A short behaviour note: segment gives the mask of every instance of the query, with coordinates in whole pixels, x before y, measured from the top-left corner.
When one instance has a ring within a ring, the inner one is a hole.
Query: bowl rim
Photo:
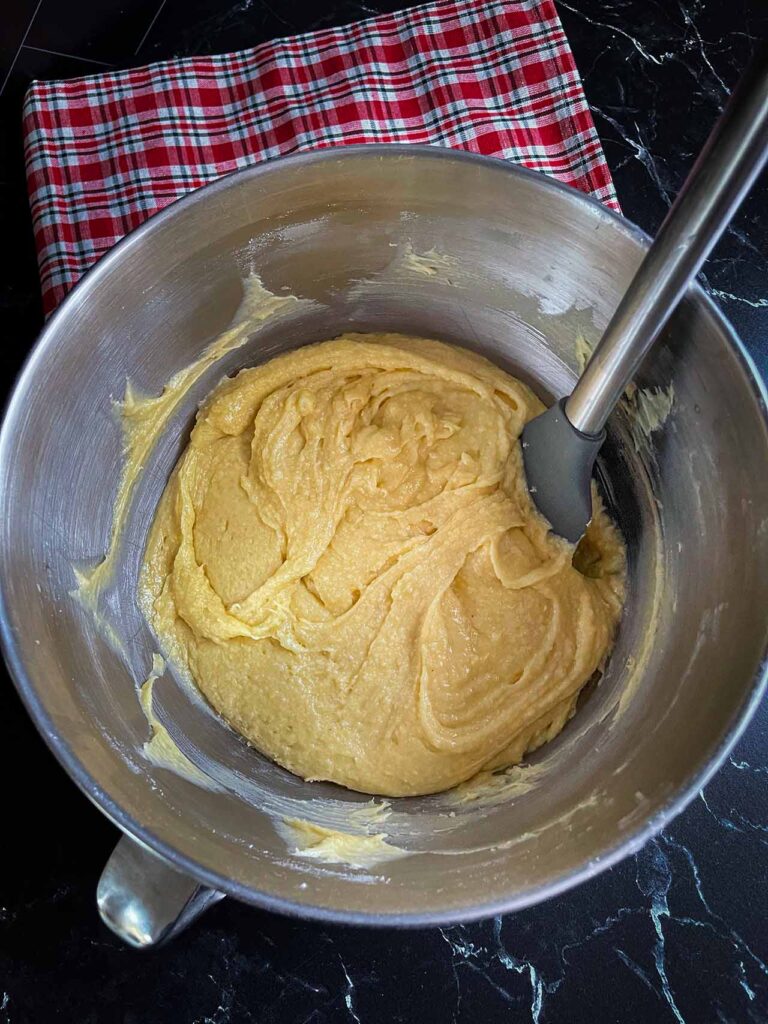
[[[603,854],[540,885],[509,896],[452,910],[389,913],[339,910],[280,897],[233,880],[185,855],[128,814],[89,772],[57,730],[23,663],[11,624],[4,582],[0,575],[0,643],[9,673],[26,709],[50,750],[81,791],[126,835],[203,885],[258,908],[310,920],[357,925],[411,927],[438,926],[474,921],[531,907],[575,887],[634,853],[684,810],[715,774],[748,725],[768,685],[768,627],[761,660],[749,692],[734,713],[720,741],[706,762],[691,770],[687,780],[656,813],[607,849]],[[488,167],[556,192],[574,204],[585,204],[646,249],[651,238],[640,228],[592,196],[540,172],[498,158],[440,146],[381,143],[334,146],[269,159],[229,173],[173,201],[119,241],[82,276],[44,326],[30,350],[7,397],[0,427],[0,504],[4,498],[3,482],[6,478],[21,401],[61,320],[87,296],[88,290],[146,236],[187,209],[240,182],[274,173],[278,167],[302,167],[330,161],[403,157],[454,161]],[[768,388],[745,346],[713,298],[696,281],[689,292],[717,324],[740,365],[763,420],[768,429]]]

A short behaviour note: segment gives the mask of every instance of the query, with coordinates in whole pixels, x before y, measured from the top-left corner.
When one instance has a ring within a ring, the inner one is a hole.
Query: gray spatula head
[[[596,456],[605,438],[605,430],[597,435],[584,434],[571,424],[564,411],[566,399],[563,399],[526,425],[521,436],[523,460],[529,491],[536,506],[550,524],[554,532],[575,544],[582,536],[592,516],[591,477]]]

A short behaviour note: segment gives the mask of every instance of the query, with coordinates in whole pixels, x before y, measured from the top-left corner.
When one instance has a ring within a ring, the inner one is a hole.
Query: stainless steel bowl
[[[605,491],[629,540],[630,586],[625,618],[607,672],[560,737],[514,774],[502,796],[460,803],[451,795],[398,801],[383,830],[411,854],[368,871],[315,863],[292,853],[275,822],[283,814],[337,822],[366,799],[330,785],[304,783],[255,753],[169,676],[156,689],[156,706],[182,749],[217,780],[210,790],[148,762],[141,751],[149,731],[136,697],[155,644],[135,608],[134,587],[147,524],[202,396],[222,375],[286,349],[350,329],[403,331],[446,339],[480,350],[551,397],[567,392],[578,368],[578,335],[596,341],[640,259],[647,241],[636,228],[570,188],[500,162],[430,148],[372,146],[314,153],[250,168],[194,193],[155,217],[116,247],[88,274],[45,329],[16,386],[0,436],[2,638],[9,667],[29,711],[62,764],[87,795],[126,833],[99,885],[103,917],[135,945],[166,937],[221,892],[275,910],[347,922],[437,924],[513,910],[565,890],[630,853],[683,807],[720,763],[761,695],[764,679],[768,598],[768,429],[765,394],[746,354],[724,318],[699,288],[692,290],[636,381],[640,388],[674,388],[673,412],[649,441],[626,410],[615,417],[601,469]],[[120,464],[120,431],[111,405],[127,380],[153,394],[231,321],[251,270],[270,288],[311,299],[288,317],[270,322],[200,379],[149,460],[128,519],[119,573],[101,609],[123,641],[124,655],[117,654],[92,616],[71,597],[75,566],[100,558],[106,549]]]

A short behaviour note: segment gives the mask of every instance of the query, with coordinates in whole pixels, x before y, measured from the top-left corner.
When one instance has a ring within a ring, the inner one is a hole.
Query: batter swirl
[[[610,648],[624,597],[624,552],[620,537],[599,505],[574,567],[573,549],[552,535],[531,504],[522,476],[518,439],[524,423],[543,408],[529,388],[477,355],[442,343],[396,335],[346,335],[336,340],[301,348],[224,381],[207,400],[159,505],[148,542],[140,585],[140,605],[167,653],[193,678],[212,706],[258,749],[304,778],[330,780],[356,790],[396,797],[444,790],[489,767],[512,763],[559,732],[573,711],[579,691],[601,665]]]

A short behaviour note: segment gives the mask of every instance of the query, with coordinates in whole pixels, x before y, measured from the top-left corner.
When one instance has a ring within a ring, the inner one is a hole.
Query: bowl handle
[[[203,886],[130,837],[122,836],[105,867],[98,883],[96,895],[98,911],[102,920],[117,936],[135,948],[155,947],[167,941],[185,928],[209,907],[224,897],[224,893]]]

